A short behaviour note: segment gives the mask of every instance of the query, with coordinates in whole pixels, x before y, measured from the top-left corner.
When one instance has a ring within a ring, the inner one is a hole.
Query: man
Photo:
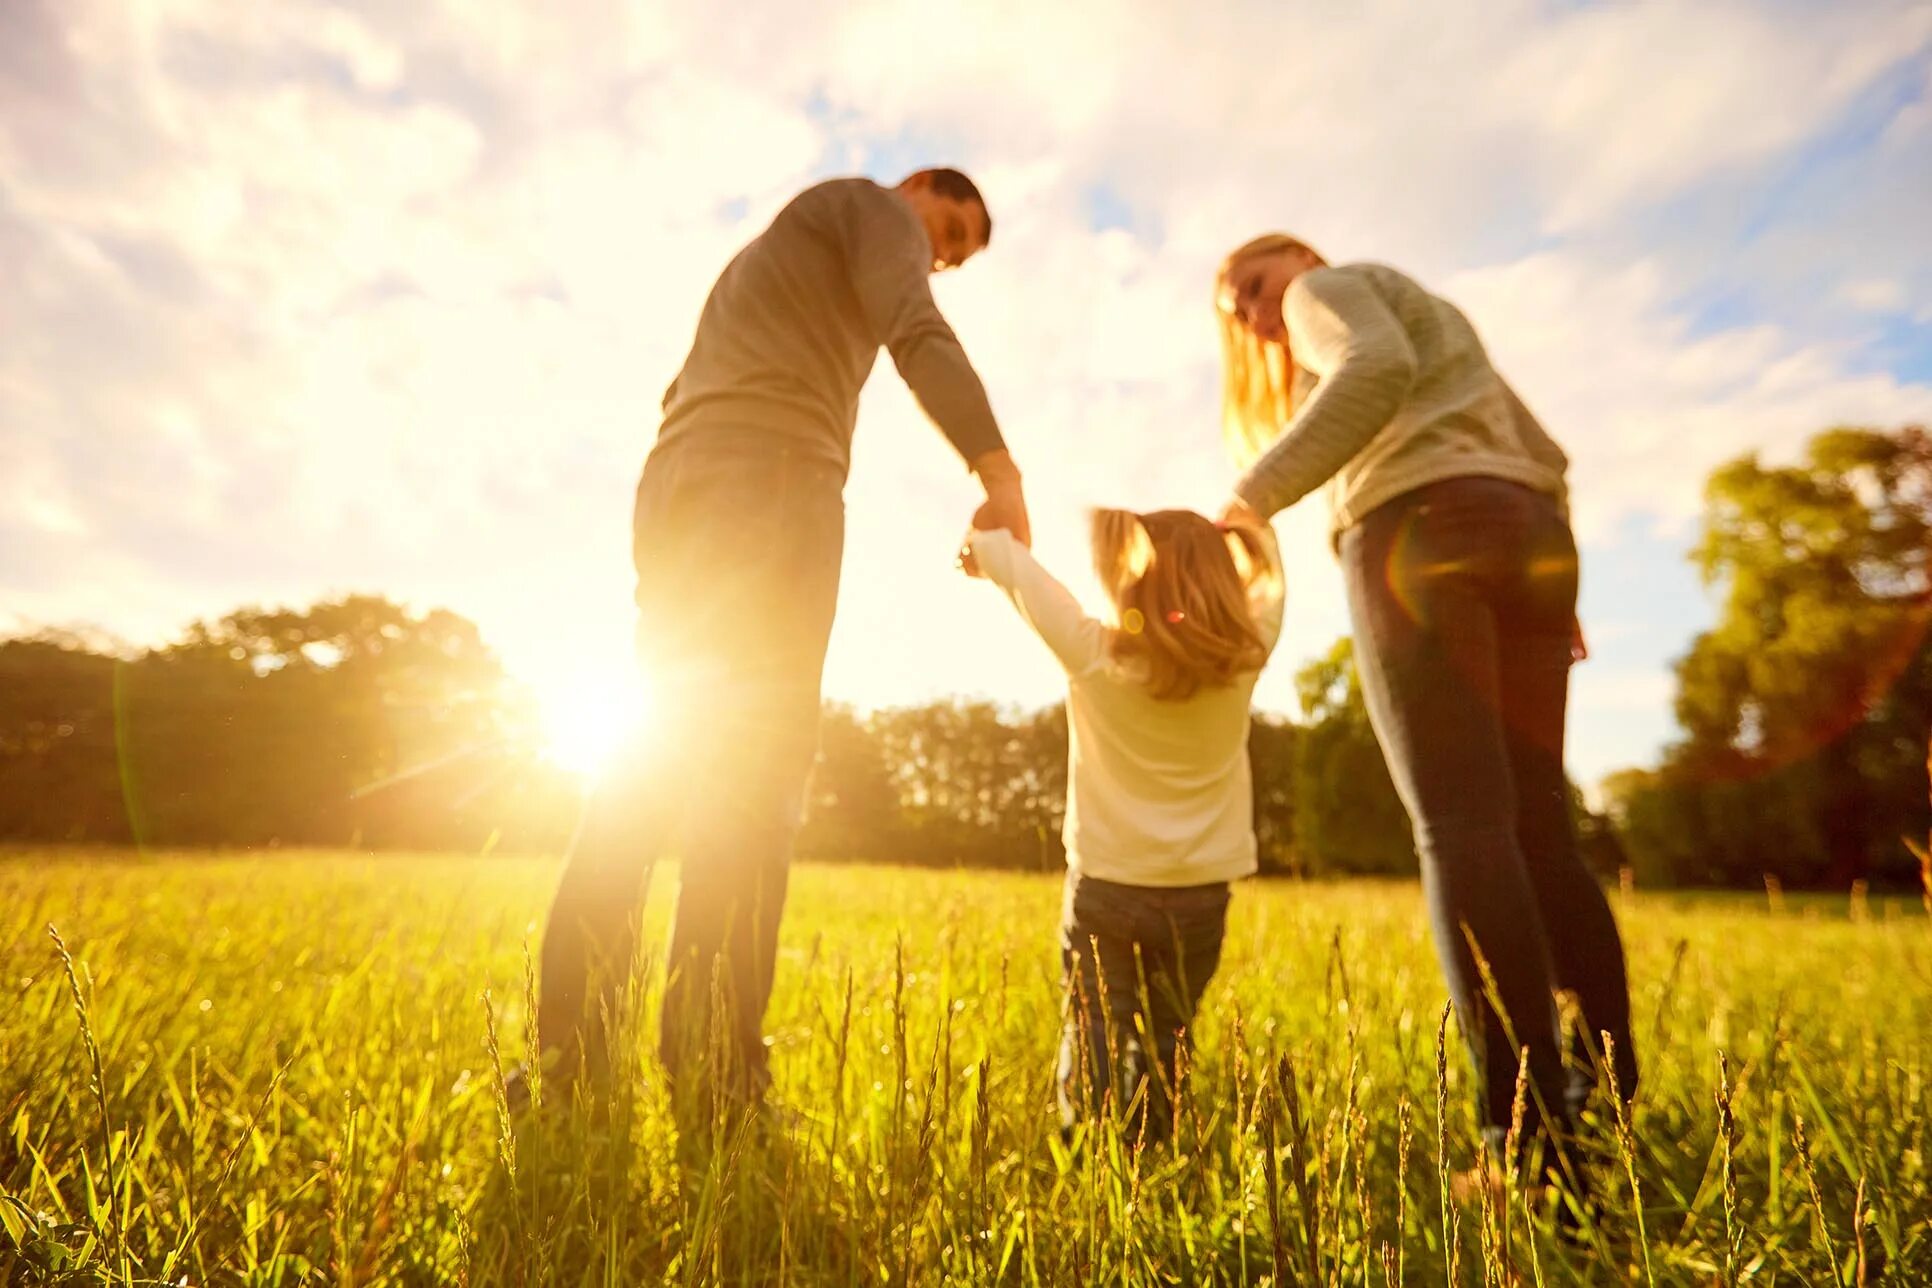
[[[705,304],[687,360],[663,399],[663,423],[638,488],[634,525],[640,660],[650,673],[657,717],[651,732],[597,791],[555,897],[543,948],[539,1040],[570,1075],[596,1074],[609,1058],[610,1025],[630,970],[645,874],[683,819],[682,872],[662,1014],[661,1054],[673,1081],[701,1084],[702,1095],[755,1105],[768,1082],[762,1034],[791,849],[816,748],[822,666],[835,607],[843,538],[843,490],[860,392],[881,347],[986,490],[975,525],[1030,537],[1021,483],[978,378],[931,296],[929,275],[959,266],[990,241],[991,219],[977,186],[955,169],[920,170],[890,190],[862,178],[834,179],[802,192],[723,271]]]

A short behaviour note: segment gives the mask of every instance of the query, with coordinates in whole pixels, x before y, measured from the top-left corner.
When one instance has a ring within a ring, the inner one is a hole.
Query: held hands
[[[970,541],[971,529],[969,529],[967,538],[963,539],[955,558],[955,567],[969,577],[977,579],[983,577],[983,573],[973,552]]]
[[[972,533],[990,531],[1006,527],[995,510],[993,501],[989,499],[976,510],[969,524],[968,532],[962,540],[955,561],[956,567],[970,577],[981,578],[983,574],[973,553],[970,540]],[[1025,516],[1022,509],[1022,521]]]
[[[1002,449],[984,454],[972,461],[972,469],[985,490],[986,498],[973,514],[969,530],[988,531],[999,529],[1007,530],[1024,546],[1030,546],[1031,535],[1020,472],[1007,451]],[[970,576],[981,576],[980,571],[967,543],[962,541],[956,565]]]
[[[1020,472],[1007,450],[1001,449],[983,454],[972,462],[972,468],[985,490],[986,499],[973,516],[973,526],[980,530],[1004,529],[1010,532],[1024,546],[1030,547],[1031,535]]]
[[[1219,523],[1224,527],[1236,526],[1265,527],[1267,522],[1242,498],[1235,496],[1225,506],[1219,517]]]

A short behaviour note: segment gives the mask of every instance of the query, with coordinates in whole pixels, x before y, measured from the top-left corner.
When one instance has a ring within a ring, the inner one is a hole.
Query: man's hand
[[[980,531],[1007,530],[1024,546],[1030,547],[1031,535],[1020,472],[1007,450],[1001,449],[983,454],[972,462],[972,469],[985,490],[986,500],[973,515],[972,526]]]
[[[972,550],[970,542],[971,529],[962,539],[955,562],[957,568],[971,578],[981,578],[983,573]]]

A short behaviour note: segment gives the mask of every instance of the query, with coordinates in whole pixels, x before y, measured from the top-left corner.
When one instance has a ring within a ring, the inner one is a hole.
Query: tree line
[[[178,642],[141,651],[70,633],[43,632],[0,640],[0,842],[178,847],[360,846],[374,849],[557,850],[567,845],[581,808],[582,783],[544,757],[537,709],[465,618],[442,609],[421,614],[377,596],[355,595],[299,609],[246,609],[190,627]],[[1604,816],[1572,802],[1586,858],[1606,876],[1628,867],[1642,884],[1755,885],[1771,875],[1789,887],[1911,883],[1919,868],[1906,843],[1928,833],[1926,754],[1932,707],[1927,552],[1932,543],[1932,437],[1914,427],[1892,433],[1838,429],[1814,438],[1801,462],[1775,468],[1748,456],[1712,474],[1696,560],[1721,602],[1717,621],[1677,663],[1677,715],[1685,733],[1654,769],[1624,771],[1606,782]],[[1061,865],[1068,727],[1063,706],[1025,712],[985,702],[953,701],[868,713],[830,705],[799,851],[806,857],[1051,870]],[[1297,672],[1297,717],[1256,713],[1250,745],[1262,870],[1303,875],[1412,873],[1416,868],[1407,824],[1367,719],[1346,639]]]
[[[580,813],[584,784],[545,758],[537,710],[465,619],[443,609],[420,615],[377,596],[354,596],[299,610],[244,609],[214,622],[196,622],[178,643],[137,651],[54,631],[0,641],[0,842],[234,848],[348,846],[372,848],[557,850],[567,845]],[[956,700],[869,712],[828,704],[799,850],[805,857],[1048,870],[1062,866],[1068,732],[1064,704],[1030,712],[981,701]],[[1250,740],[1259,857],[1264,871],[1298,874],[1407,874],[1416,870],[1407,825],[1369,728],[1346,639],[1299,674],[1300,720],[1256,712]],[[1615,841],[1579,804],[1580,823],[1609,846]]]
[[[472,623],[446,610],[418,614],[378,596],[357,595],[300,609],[247,609],[190,627],[179,642],[143,651],[52,630],[0,641],[0,842],[231,848],[350,846],[373,848],[556,850],[568,844],[581,810],[583,783],[547,759],[534,702],[504,671]],[[957,700],[866,713],[828,704],[800,849],[807,857],[1038,869],[1061,866],[1068,733],[1064,705],[1035,711]],[[1320,710],[1308,724],[1257,713],[1251,741],[1263,863],[1277,872],[1412,870],[1406,829],[1384,774],[1363,796],[1361,765],[1381,766],[1359,710]],[[1331,753],[1346,764],[1314,764]]]
[[[536,711],[505,675],[472,622],[442,609],[419,615],[377,596],[353,596],[300,610],[243,609],[213,623],[197,622],[173,645],[137,651],[59,631],[0,641],[0,840],[179,848],[293,845],[465,848],[508,836],[516,844],[545,844],[574,812],[575,785],[535,754]]]

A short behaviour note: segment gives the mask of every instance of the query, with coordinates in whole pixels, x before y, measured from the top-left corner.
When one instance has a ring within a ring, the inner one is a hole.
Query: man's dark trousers
[[[686,436],[648,459],[638,491],[634,525],[639,653],[651,695],[652,719],[594,794],[555,898],[543,947],[540,1042],[564,1052],[566,1066],[595,1070],[609,1060],[610,1027],[631,976],[644,886],[651,864],[680,838],[681,876],[661,1018],[660,1051],[674,1082],[693,1074],[728,1097],[756,1100],[768,1082],[761,1024],[771,990],[791,849],[816,751],[822,666],[836,603],[843,538],[843,468],[773,434],[720,432]]]

